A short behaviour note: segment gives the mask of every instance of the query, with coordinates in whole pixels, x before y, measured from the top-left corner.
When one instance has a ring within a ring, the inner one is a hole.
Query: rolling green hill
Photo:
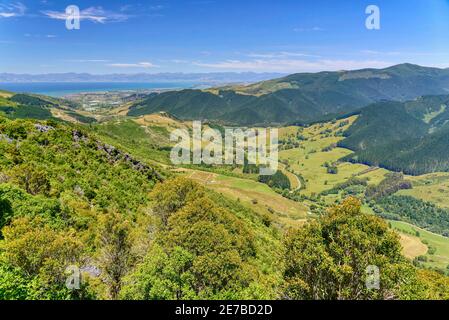
[[[63,99],[60,99],[47,96],[32,94],[27,94],[21,93],[17,94],[0,91],[0,113],[12,119],[35,119],[42,120],[60,118],[63,120],[82,123],[91,123],[97,121],[94,118],[80,114],[75,109],[76,106],[72,103]]]
[[[52,121],[14,120],[0,117],[0,299],[116,299],[120,297],[128,299],[175,299],[177,291],[164,288],[149,290],[147,282],[156,287],[160,283],[177,282],[169,271],[175,261],[184,261],[181,267],[188,282],[182,289],[186,297],[238,299],[274,298],[281,278],[281,270],[277,262],[280,257],[280,235],[268,220],[249,208],[202,187],[193,181],[182,178],[167,180],[160,177],[171,173],[158,172],[152,167],[115,147],[98,140],[97,135],[84,126]],[[83,270],[83,288],[76,291],[68,290],[65,285],[65,267],[75,265]],[[148,263],[156,263],[168,272],[150,271]],[[212,269],[212,278],[205,279]],[[219,273],[225,267],[229,272]],[[142,278],[142,273],[152,276]]]
[[[346,138],[339,142],[339,146],[354,150],[354,153],[343,158],[348,161],[383,167],[395,171],[402,171],[408,174],[416,175],[440,171],[449,171],[449,127],[447,123],[449,119],[449,113],[446,109],[446,105],[449,100],[449,96],[424,96],[412,101],[402,102],[385,101],[374,104],[362,109],[358,118],[350,128],[345,132]]]
[[[423,121],[419,120],[407,113],[403,103],[386,101],[370,105],[363,109],[357,119],[353,124],[344,134],[348,137],[338,144],[341,146],[353,150],[361,151],[378,147],[387,144],[394,144],[402,141],[405,139],[414,139],[422,137],[427,133],[428,127]]]
[[[142,101],[138,102],[130,107],[128,115],[135,116],[154,113],[160,111],[166,111],[183,119],[202,119],[217,120],[227,123],[245,125],[265,124],[306,123],[322,119],[330,114],[336,115],[349,113],[377,101],[386,100],[410,100],[422,95],[434,95],[447,93],[449,89],[449,70],[423,67],[409,64],[403,64],[383,69],[367,69],[351,71],[308,73],[293,74],[286,77],[256,84],[245,87],[229,87],[213,90],[185,90],[151,95]]]

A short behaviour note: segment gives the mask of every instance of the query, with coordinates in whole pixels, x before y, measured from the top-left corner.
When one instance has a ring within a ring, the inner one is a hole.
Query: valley
[[[97,225],[107,231],[108,226],[100,213],[110,215],[129,235],[129,245],[138,262],[129,267],[124,278],[143,283],[148,280],[141,273],[151,273],[153,263],[168,263],[180,255],[199,264],[211,254],[215,245],[225,248],[225,255],[213,259],[222,259],[230,269],[237,260],[241,269],[254,271],[251,279],[239,273],[234,285],[239,287],[237,298],[272,298],[277,296],[283,274],[276,262],[290,234],[303,232],[332,218],[327,213],[361,205],[358,211],[368,225],[379,223],[385,230],[389,230],[407,264],[423,272],[434,272],[439,275],[449,274],[449,174],[438,169],[448,167],[441,154],[421,153],[431,147],[444,148],[449,146],[443,138],[446,131],[446,96],[427,96],[404,102],[381,101],[347,114],[334,115],[322,114],[325,119],[294,125],[285,121],[281,124],[272,119],[268,125],[279,130],[279,170],[273,179],[264,179],[249,165],[172,165],[169,154],[174,144],[169,135],[175,129],[192,130],[192,118],[186,116],[187,105],[178,105],[182,112],[171,113],[171,108],[161,110],[135,107],[158,96],[183,95],[183,91],[143,94],[135,97],[96,93],[88,99],[102,100],[102,104],[95,107],[84,105],[86,96],[68,100],[31,94],[16,94],[0,90],[0,145],[6,155],[1,158],[0,203],[5,208],[1,222],[5,231],[4,250],[11,250],[16,245],[8,232],[16,232],[14,223],[43,223],[41,217],[50,223],[57,216],[57,230],[77,230],[81,237],[69,241],[87,240],[87,252],[98,250],[94,232]],[[286,90],[287,85],[270,82],[238,87],[236,94],[247,95],[246,99],[256,99]],[[95,276],[90,284],[98,297],[146,298],[139,288],[120,283],[120,292],[111,292],[98,286]],[[221,106],[211,107],[210,117],[206,118],[197,113],[205,128],[223,130],[235,126],[212,117]],[[228,297],[228,291],[216,283],[215,294],[202,292],[200,283],[190,294],[194,297]],[[202,99],[203,94],[217,95],[214,88],[190,93],[192,99]],[[231,245],[215,244],[205,248],[201,243],[213,243],[222,239],[237,246],[237,253],[230,249]],[[171,298],[173,294],[156,290],[150,296],[156,298]],[[179,246],[184,243],[191,244],[196,256],[190,256]],[[23,213],[24,206],[36,208],[29,214]],[[103,261],[87,254],[99,266]],[[340,81],[355,81],[355,74]],[[189,230],[198,239],[192,239],[184,230]],[[265,128],[246,124],[244,128]],[[243,289],[249,281],[252,290]],[[43,279],[48,275],[34,274],[38,278]],[[41,153],[45,159],[37,166]],[[171,212],[172,218],[165,217],[165,212]],[[201,233],[204,227],[210,234]],[[162,272],[153,277],[162,277]]]

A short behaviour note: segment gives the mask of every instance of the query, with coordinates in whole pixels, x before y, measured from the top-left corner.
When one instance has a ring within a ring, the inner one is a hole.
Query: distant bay
[[[8,83],[0,82],[0,89],[15,92],[21,92],[41,94],[56,97],[61,97],[66,95],[84,92],[122,91],[131,90],[146,90],[169,89],[182,89],[193,88],[201,85],[201,83],[187,82],[154,82],[150,83],[138,82],[31,82],[27,83],[23,82],[13,83]]]

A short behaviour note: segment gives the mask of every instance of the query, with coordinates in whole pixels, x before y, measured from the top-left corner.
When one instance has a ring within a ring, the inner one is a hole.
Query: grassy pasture
[[[401,234],[404,234],[409,237],[415,238],[413,241],[416,242],[416,237],[429,248],[435,248],[435,253],[431,255],[428,250],[425,255],[429,261],[423,263],[425,266],[438,268],[446,271],[449,264],[449,238],[444,237],[430,232],[405,222],[397,221],[389,221],[393,229],[397,231]],[[405,248],[411,248],[413,249],[406,254],[416,254],[417,246],[406,241]]]
[[[339,136],[335,136],[336,130],[345,129],[357,118],[354,116],[347,119],[347,125],[342,125],[343,120],[333,123],[318,124],[305,128],[301,134],[307,139],[302,141],[300,147],[288,150],[279,151],[279,158],[284,161],[287,160],[294,172],[300,173],[306,179],[306,188],[303,192],[308,195],[330,189],[336,185],[343,182],[352,176],[366,177],[369,178],[370,182],[376,184],[380,182],[388,171],[383,169],[377,168],[368,172],[369,167],[362,164],[353,164],[345,162],[341,163],[336,163],[341,158],[351,153],[350,150],[342,148],[334,148],[329,151],[321,151],[326,147],[334,145],[343,138]],[[325,163],[335,163],[338,169],[338,174],[329,174],[324,166]],[[288,127],[283,130],[281,135],[290,135],[294,133],[292,127]]]
[[[443,208],[449,209],[449,173],[432,173],[424,175],[412,177],[412,176],[406,178],[412,181],[413,189],[405,190],[401,190],[396,194],[401,195],[406,195],[414,197],[422,200],[431,202]]]
[[[424,244],[421,241],[418,237],[417,237],[402,233],[400,233],[400,241],[403,248],[403,253],[405,257],[411,260],[419,256],[424,255],[428,252],[428,247]]]
[[[14,93],[8,91],[2,90],[0,90],[0,98],[8,98],[14,95]]]
[[[190,178],[197,181],[210,188],[218,192],[235,200],[239,200],[243,204],[269,216],[278,224],[284,227],[297,227],[304,223],[307,216],[308,208],[302,204],[285,198],[278,194],[265,184],[253,180],[227,176],[214,173],[195,170],[185,169],[184,174]]]

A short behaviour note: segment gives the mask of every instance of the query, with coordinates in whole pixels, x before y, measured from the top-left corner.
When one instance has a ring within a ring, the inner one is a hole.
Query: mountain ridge
[[[345,133],[346,138],[337,144],[341,147],[355,151],[342,159],[346,161],[356,162],[374,166],[380,166],[393,171],[401,171],[408,174],[417,175],[440,171],[449,171],[448,153],[449,147],[449,113],[447,109],[449,102],[449,95],[442,95],[438,96],[423,96],[411,101],[402,102],[392,101],[384,101],[367,106],[361,110],[358,118]]]
[[[328,114],[342,114],[349,113],[375,102],[383,100],[394,100],[401,101],[410,100],[423,95],[439,95],[449,93],[449,69],[428,68],[410,64],[401,64],[382,69],[366,69],[334,72],[300,73],[289,75],[285,77],[252,84],[248,86],[227,87],[204,90],[184,90],[150,95],[145,99],[131,106],[128,115],[137,116],[162,111],[167,111],[182,119],[197,119],[214,120],[236,125],[275,125],[295,122],[313,122]]]

